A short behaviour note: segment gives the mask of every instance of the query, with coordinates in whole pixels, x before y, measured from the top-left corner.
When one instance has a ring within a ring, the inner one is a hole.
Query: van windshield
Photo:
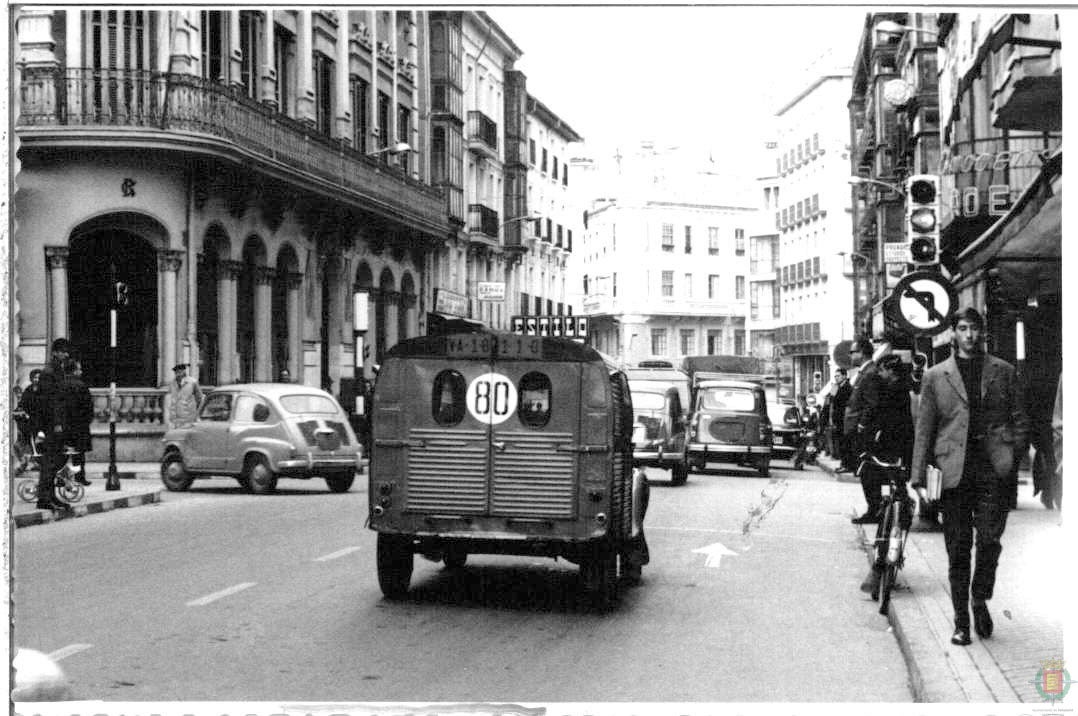
[[[753,391],[747,389],[727,388],[709,388],[701,391],[700,396],[701,407],[705,409],[718,410],[727,410],[743,412],[752,412],[755,408],[756,401]]]

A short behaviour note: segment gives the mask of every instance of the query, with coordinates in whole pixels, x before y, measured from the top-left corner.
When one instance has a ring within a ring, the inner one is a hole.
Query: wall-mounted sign
[[[440,288],[435,290],[434,307],[435,312],[458,317],[467,317],[468,309],[468,302],[466,297],[460,294]]]
[[[504,301],[506,286],[505,282],[477,282],[477,298],[481,301]]]

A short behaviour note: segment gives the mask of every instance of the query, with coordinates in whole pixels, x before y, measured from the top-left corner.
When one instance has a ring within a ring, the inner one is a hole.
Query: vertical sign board
[[[563,336],[564,330],[564,316],[551,316],[551,336],[559,338]]]
[[[551,316],[538,316],[538,335],[546,337],[550,336],[551,320]]]
[[[525,334],[532,336],[539,335],[538,332],[537,322],[538,320],[536,316],[525,316]]]
[[[515,315],[511,317],[511,332],[517,334],[523,335],[525,332],[525,317],[520,315]]]
[[[579,339],[586,340],[589,335],[589,319],[585,316],[578,316],[576,319],[577,328],[576,333],[576,338]]]

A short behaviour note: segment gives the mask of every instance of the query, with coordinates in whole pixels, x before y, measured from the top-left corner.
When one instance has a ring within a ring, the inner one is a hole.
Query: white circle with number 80
[[[508,377],[497,373],[486,373],[475,378],[468,387],[466,395],[467,410],[478,421],[485,424],[495,425],[503,422],[516,412],[518,400],[517,392],[514,384]]]

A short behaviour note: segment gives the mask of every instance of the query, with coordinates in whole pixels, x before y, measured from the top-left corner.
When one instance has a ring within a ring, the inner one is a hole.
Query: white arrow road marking
[[[71,644],[48,654],[48,657],[54,661],[59,661],[73,655],[92,648],[92,645],[88,644]]]
[[[705,563],[705,567],[715,568],[719,567],[723,556],[737,556],[738,553],[730,550],[719,542],[716,542],[710,545],[693,550],[693,553],[701,553],[707,556]]]
[[[188,602],[187,601],[186,606],[202,606],[244,590],[255,585],[257,583],[241,583],[219,591]]]
[[[360,546],[352,546],[315,558],[314,561],[323,562],[335,559],[359,550]]]

